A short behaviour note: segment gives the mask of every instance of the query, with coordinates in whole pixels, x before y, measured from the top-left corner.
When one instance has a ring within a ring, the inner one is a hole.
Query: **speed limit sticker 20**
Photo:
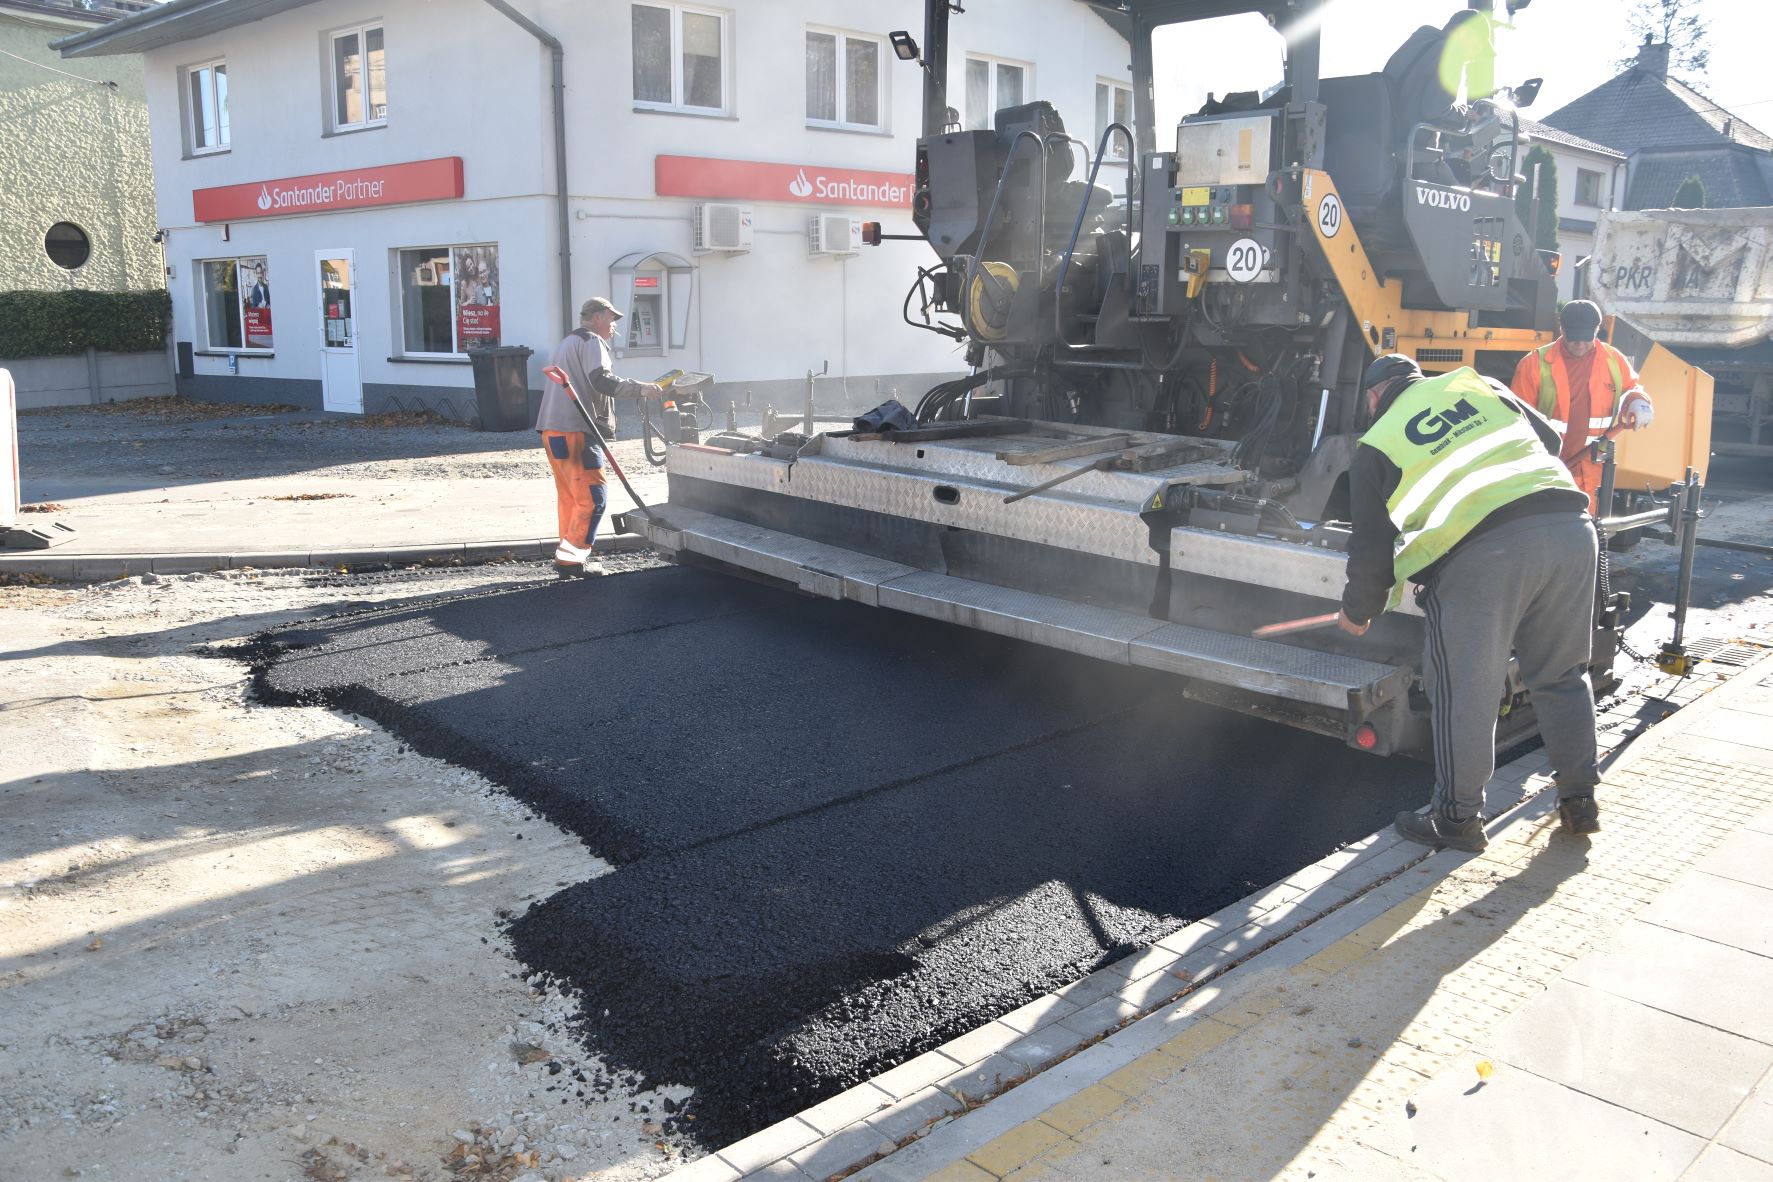
[[[1333,192],[1324,195],[1319,204],[1317,215],[1319,229],[1324,239],[1333,238],[1338,234],[1344,219],[1344,211],[1338,196]]]
[[[1246,283],[1256,279],[1261,272],[1265,261],[1263,247],[1253,238],[1240,238],[1230,245],[1226,255],[1225,271],[1232,280],[1239,283]]]

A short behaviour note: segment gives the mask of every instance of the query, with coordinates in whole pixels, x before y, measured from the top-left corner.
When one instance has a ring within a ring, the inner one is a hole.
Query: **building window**
[[[1028,101],[1030,68],[1027,64],[969,55],[965,61],[965,127],[969,130],[991,130],[993,113],[1001,109],[1020,105]]]
[[[399,249],[394,255],[399,282],[403,356],[459,356],[471,348],[500,344],[499,253],[495,243]]]
[[[806,118],[811,125],[869,131],[882,130],[884,42],[876,38],[810,28],[806,35]]]
[[[1577,168],[1575,204],[1599,208],[1602,204],[1602,174],[1596,171]]]
[[[90,240],[85,231],[76,225],[66,222],[58,222],[50,227],[45,236],[44,248],[49,259],[59,267],[72,271],[84,265],[90,257]]]
[[[1096,128],[1096,142],[1101,145],[1103,136],[1110,124],[1118,123],[1130,129],[1133,125],[1132,91],[1129,85],[1098,79],[1095,90]],[[1129,144],[1125,137],[1117,134],[1107,144],[1102,154],[1109,160],[1124,160],[1128,158]]]
[[[226,151],[230,144],[227,65],[222,60],[191,67],[186,70],[182,99],[186,112],[186,132],[189,154],[198,155]]]
[[[270,351],[273,347],[272,315],[267,259],[263,256],[198,261],[204,349],[211,351]]]
[[[679,5],[636,4],[632,5],[633,93],[636,105],[652,109],[726,113],[726,16],[720,12]]]
[[[385,124],[387,115],[385,72],[384,33],[381,25],[372,25],[331,33],[330,38],[330,68],[333,104],[332,125],[335,131],[353,130]]]

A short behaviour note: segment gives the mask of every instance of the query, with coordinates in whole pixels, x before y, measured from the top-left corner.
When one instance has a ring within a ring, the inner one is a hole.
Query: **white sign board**
[[[12,376],[8,370],[0,368],[0,454],[4,455],[7,465],[4,490],[0,492],[0,531],[12,529],[17,524],[20,502],[20,485],[16,415],[16,393]]]

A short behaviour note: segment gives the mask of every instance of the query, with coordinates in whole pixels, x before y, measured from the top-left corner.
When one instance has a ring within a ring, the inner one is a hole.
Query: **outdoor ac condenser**
[[[861,219],[843,215],[829,214],[816,214],[809,218],[808,229],[808,252],[810,257],[828,257],[850,255],[858,252],[861,245]]]
[[[752,243],[752,209],[748,206],[719,203],[696,204],[692,209],[693,249],[698,252],[733,252],[748,251]]]

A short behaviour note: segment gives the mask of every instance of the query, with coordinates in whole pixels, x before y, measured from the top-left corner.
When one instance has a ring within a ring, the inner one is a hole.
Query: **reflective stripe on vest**
[[[1560,393],[1550,353],[1559,343],[1555,341],[1535,351],[1539,357],[1540,383],[1538,397],[1538,408],[1548,419],[1561,436],[1568,437],[1569,429],[1567,421],[1558,415],[1561,409],[1566,414],[1572,392],[1564,391],[1563,407],[1560,407]],[[1591,441],[1612,426],[1625,392],[1620,354],[1613,346],[1598,340],[1594,343],[1607,360],[1613,383],[1612,412],[1605,417],[1590,415],[1587,440]]]
[[[1562,463],[1548,451],[1527,419],[1508,406],[1475,370],[1462,368],[1444,375],[1419,381],[1407,388],[1359,441],[1381,451],[1400,469],[1401,479],[1386,503],[1388,512],[1399,533],[1393,549],[1395,586],[1388,607],[1400,600],[1404,582],[1444,556],[1491,512],[1533,493],[1553,489],[1579,491]]]

